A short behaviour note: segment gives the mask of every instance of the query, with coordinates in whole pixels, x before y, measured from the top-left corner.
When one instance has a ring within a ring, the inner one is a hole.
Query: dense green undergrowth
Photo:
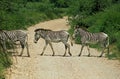
[[[10,54],[6,54],[2,52],[0,54],[0,79],[5,79],[5,73],[7,72],[5,72],[7,68],[9,68],[12,64],[11,58],[9,57],[11,57]]]
[[[34,2],[30,2],[32,1],[25,3],[27,4],[24,4],[20,2],[16,2],[13,0],[13,2],[12,2],[5,0],[4,1],[0,1],[0,16],[1,14],[0,19],[0,29],[10,30],[17,29],[26,29],[26,28],[39,22],[40,22],[53,19],[58,18],[59,18],[65,15],[65,13],[66,9],[63,7],[57,8],[59,7],[55,7],[55,4],[52,3],[48,0],[37,2],[36,1]],[[10,7],[7,7],[8,6]]]

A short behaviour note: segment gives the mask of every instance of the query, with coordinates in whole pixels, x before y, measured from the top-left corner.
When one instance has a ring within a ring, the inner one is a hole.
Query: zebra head
[[[40,37],[40,32],[37,28],[34,32],[35,32],[34,37],[34,43],[38,43],[36,42],[40,39],[41,35]]]

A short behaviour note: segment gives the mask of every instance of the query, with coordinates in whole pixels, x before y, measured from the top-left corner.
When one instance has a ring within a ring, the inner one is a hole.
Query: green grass
[[[6,55],[2,52],[0,52],[0,79],[5,79],[5,73],[4,73],[8,67],[9,68],[12,64],[12,62],[10,56],[11,55]]]
[[[7,30],[20,29],[28,29],[26,28],[37,23],[42,22],[48,20],[59,18],[60,18],[65,15],[66,12],[64,12],[68,9],[64,8],[58,8],[56,7],[52,4],[48,2],[28,2],[26,6],[27,7],[25,7],[18,5],[13,4],[13,8],[12,6],[13,9],[10,9],[13,11],[6,11],[3,9],[4,10],[0,10],[0,28],[3,29]],[[14,8],[15,6],[15,10]]]

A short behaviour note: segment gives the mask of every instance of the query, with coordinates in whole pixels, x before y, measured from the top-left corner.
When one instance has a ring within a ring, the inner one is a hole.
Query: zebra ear
[[[77,25],[73,28],[76,29],[80,28],[79,27],[79,25]]]

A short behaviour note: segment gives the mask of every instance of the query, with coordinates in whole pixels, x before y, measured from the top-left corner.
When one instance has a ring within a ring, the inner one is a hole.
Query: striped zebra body
[[[75,28],[73,36],[74,39],[77,35],[80,35],[81,39],[82,46],[79,56],[80,56],[85,45],[87,45],[88,49],[89,54],[87,55],[90,56],[89,45],[88,44],[92,43],[90,44],[96,44],[97,43],[101,44],[101,46],[103,49],[101,54],[100,57],[103,55],[105,49],[108,48],[108,54],[109,52],[109,39],[108,35],[102,32],[96,33],[91,33],[87,31],[82,29],[83,28]]]
[[[28,56],[30,56],[29,53],[28,45],[27,40],[28,37],[26,32],[22,30],[16,30],[8,31],[4,30],[4,33],[0,33],[1,46],[2,45],[3,46],[3,50],[7,51],[5,50],[7,50],[6,47],[6,42],[10,42],[14,43],[18,41],[19,41],[22,48],[22,50],[20,56],[23,54],[23,51],[26,46],[27,50]]]
[[[68,42],[69,34],[68,32],[64,30],[58,31],[53,31],[48,29],[44,29],[40,28],[41,29],[36,29],[35,32],[34,38],[34,42],[37,43],[37,41],[41,38],[43,38],[45,40],[46,44],[44,47],[42,52],[41,55],[43,55],[46,48],[48,44],[49,44],[53,52],[53,56],[52,54],[53,57],[55,53],[53,49],[52,42],[56,43],[61,42],[65,45],[65,52],[63,56],[67,55],[66,54],[66,51],[68,47],[68,52],[71,57],[72,54],[70,52],[70,45],[66,42]]]

